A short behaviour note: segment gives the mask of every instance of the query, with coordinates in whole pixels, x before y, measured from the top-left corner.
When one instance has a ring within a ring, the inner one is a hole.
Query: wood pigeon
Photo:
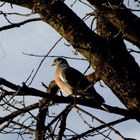
[[[103,104],[104,103],[104,99],[96,92],[93,86],[83,74],[77,70],[69,66],[68,62],[64,59],[60,57],[54,59],[52,66],[57,66],[55,74],[55,81],[59,88],[63,91],[70,95],[76,96],[77,97],[81,97],[89,99],[95,99],[99,104]]]

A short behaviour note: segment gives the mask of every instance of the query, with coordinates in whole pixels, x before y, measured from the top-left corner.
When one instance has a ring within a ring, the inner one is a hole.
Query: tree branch
[[[63,116],[61,117],[62,119],[61,120],[60,129],[58,133],[58,137],[57,140],[62,140],[63,136],[64,136],[64,132],[66,128],[66,123],[68,114],[71,110],[72,108],[71,107],[69,108],[64,112],[63,111]]]
[[[89,29],[83,21],[61,0],[38,0],[31,1],[23,0],[12,0],[13,5],[15,4],[26,7],[31,9],[37,13],[42,17],[43,21],[48,23],[50,25],[66,39],[69,43],[73,45],[73,47],[85,57],[86,57],[89,62],[91,62],[92,67],[95,69],[96,73],[109,87],[120,100],[128,109],[132,109],[140,111],[140,93],[139,95],[140,87],[140,71],[139,67],[131,55],[128,53],[126,48],[118,41],[118,38],[114,38],[113,40],[107,40],[97,35]],[[12,2],[8,0],[7,0],[3,0],[4,2]]]
[[[128,120],[128,118],[123,118],[109,123],[107,125],[105,124],[106,125],[101,125],[95,128],[92,128],[92,129],[85,132],[74,137],[68,140],[76,140],[86,136],[87,135],[94,132],[95,131],[97,131],[107,127],[107,126],[111,126],[117,124]]]
[[[22,114],[30,111],[39,107],[39,104],[37,103],[30,105],[26,107],[20,109],[14,112],[13,112],[10,114],[2,118],[0,118],[0,124],[1,124],[12,119],[13,119],[18,116]]]
[[[45,128],[45,132],[46,131],[50,128],[50,126],[53,124],[59,119],[66,113],[66,114],[72,109],[72,105],[68,105],[65,109],[56,116]]]
[[[11,89],[19,92],[16,92],[16,94],[12,92],[8,92],[4,93],[6,97],[6,95],[24,96],[22,95],[27,96],[36,96],[45,98],[54,102],[55,103],[70,103],[72,104],[76,102],[78,104],[89,107],[93,108],[102,109],[97,103],[92,100],[76,98],[72,97],[69,96],[69,97],[60,96],[52,94],[49,94],[36,89],[27,87],[26,85],[20,86],[18,86],[12,83],[5,80],[6,79],[1,78],[0,81],[0,85],[3,85]],[[128,110],[116,107],[114,107],[104,104],[104,105],[108,110],[111,113],[113,113],[128,117],[128,118],[135,119],[139,121],[140,119],[140,114],[135,110]]]
[[[33,22],[36,21],[40,21],[42,19],[40,18],[32,18],[34,19],[29,19],[18,23],[14,23],[10,25],[5,25],[7,26],[0,27],[0,31],[2,31],[10,29],[17,27],[19,27],[26,24],[27,23]]]
[[[48,107],[50,103],[50,100],[46,99],[47,98],[43,98],[40,100],[39,107],[39,112],[37,118],[36,133],[36,140],[44,140],[45,138],[46,133],[45,128],[46,114],[47,116],[48,111]],[[46,89],[46,91],[49,95],[50,94],[52,93],[53,95],[57,95],[56,94],[58,91],[58,87],[54,81],[52,81],[49,85],[49,87],[45,87],[47,86],[46,85],[45,86],[43,82],[43,86],[48,89]]]
[[[105,21],[104,19],[102,22],[106,22],[106,20],[110,22],[118,31],[116,32],[123,34],[123,37],[130,42],[134,44],[140,49],[140,30],[139,28],[140,18],[131,12],[131,10],[126,7],[122,2],[122,0],[116,1],[110,0],[112,1],[104,0],[95,1],[91,0],[87,0],[90,4],[96,7],[104,17]]]

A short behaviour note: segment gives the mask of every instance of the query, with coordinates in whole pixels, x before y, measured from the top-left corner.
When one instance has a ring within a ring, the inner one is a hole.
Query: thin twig
[[[57,41],[53,46],[44,57],[39,64],[38,68],[36,70],[29,84],[28,85],[28,86],[32,84],[30,83],[32,83],[40,68],[42,64],[45,60],[47,57],[56,46],[62,39],[64,37],[59,37],[61,38],[57,40]]]
[[[76,140],[86,136],[89,135],[89,134],[94,132],[95,131],[100,130],[107,127],[107,126],[111,126],[117,124],[128,120],[129,119],[125,117],[120,119],[119,119],[115,121],[109,122],[111,123],[101,125],[95,128],[93,128],[89,130],[74,137],[68,140]]]
[[[79,108],[77,111],[77,112],[82,120],[89,128],[93,128],[94,127],[90,125],[82,116],[79,112]],[[102,131],[102,134],[101,132],[97,130],[96,132],[99,134],[100,134],[104,137],[110,140],[111,140],[109,137],[109,136],[104,135]]]
[[[10,114],[2,118],[1,116],[0,120],[0,124],[1,124],[7,121],[16,117],[21,114],[25,113],[31,110],[38,108],[38,105],[40,104],[36,103],[35,104],[27,106],[26,108],[22,108],[14,112],[13,112]]]
[[[75,108],[86,114],[91,117],[93,118],[91,119],[94,119],[98,121],[100,123],[105,125],[110,128],[110,129],[114,131],[114,133],[115,133],[122,139],[124,139],[123,135],[118,131],[114,129],[114,128],[109,125],[106,124],[108,123],[106,123],[100,119],[94,116],[90,113],[77,106]]]
[[[0,31],[2,31],[7,30],[12,28],[19,27],[27,23],[33,22],[36,21],[40,21],[42,19],[40,18],[32,18],[34,19],[30,19],[17,23],[12,23],[12,24],[1,27],[0,26]]]
[[[23,54],[28,56],[35,57],[45,57],[52,58],[61,57],[66,59],[70,59],[79,60],[87,61],[87,59],[74,57],[70,57],[61,55],[51,55],[53,56],[49,55],[48,56],[44,55],[35,54],[27,53],[23,52]]]

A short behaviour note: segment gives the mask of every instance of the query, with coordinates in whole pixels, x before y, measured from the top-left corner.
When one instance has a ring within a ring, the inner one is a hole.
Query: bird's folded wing
[[[89,86],[90,84],[89,82],[84,75],[77,70],[71,67],[66,67],[65,69],[64,67],[60,74],[60,76],[61,80],[74,89],[82,89],[80,90],[84,89],[83,90]]]
[[[81,90],[82,94],[89,95],[89,97],[94,97],[98,103],[103,103],[104,101],[104,99],[98,94],[94,88],[83,74],[77,70],[71,67],[66,67],[61,71],[61,75],[60,77],[63,82],[73,90]],[[85,90],[88,88],[89,87],[90,87],[86,92]],[[83,92],[85,91],[85,92],[85,93]]]

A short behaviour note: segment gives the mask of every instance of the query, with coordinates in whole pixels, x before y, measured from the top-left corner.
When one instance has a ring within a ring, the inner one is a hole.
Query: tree
[[[32,1],[26,0],[0,0],[3,2],[2,6],[6,3],[10,3],[11,7],[15,4],[32,10],[32,13],[38,13],[41,17],[27,20],[16,24],[12,24],[1,27],[1,31],[10,29],[15,27],[19,27],[29,22],[41,20],[45,22],[55,29],[58,33],[68,41],[76,51],[85,57],[90,64],[90,66],[94,68],[95,72],[87,76],[88,80],[93,84],[101,80],[106,84],[126,107],[126,109],[116,107],[105,104],[105,105],[109,112],[121,115],[123,118],[109,123],[107,124],[90,113],[76,105],[79,104],[93,108],[102,109],[96,104],[91,101],[82,99],[75,99],[71,97],[65,97],[56,95],[58,88],[55,82],[51,82],[46,93],[34,88],[27,86],[25,82],[21,87],[2,78],[0,79],[2,95],[1,96],[1,100],[10,107],[11,106],[17,110],[10,114],[1,118],[1,124],[7,122],[1,129],[4,133],[6,129],[12,127],[13,131],[15,130],[15,125],[36,134],[36,140],[51,139],[57,138],[58,139],[71,139],[90,138],[96,132],[109,140],[109,136],[104,134],[104,132],[101,133],[100,130],[107,127],[111,130],[115,131],[122,139],[127,139],[113,128],[111,126],[130,119],[136,119],[139,123],[140,119],[140,96],[139,92],[140,88],[140,68],[131,54],[132,50],[128,51],[126,47],[125,40],[135,45],[139,49],[140,45],[139,38],[140,34],[139,27],[139,18],[133,13],[131,9],[127,8],[122,0],[115,1],[111,0],[87,0],[85,4],[90,6],[95,10],[86,16],[94,16],[96,20],[96,28],[97,32],[92,31],[92,28],[90,28],[66,5],[64,1],[58,0],[36,0]],[[79,114],[86,124],[93,128],[88,129],[84,133],[77,134],[66,126],[67,118],[73,107],[83,113],[82,116],[79,112]],[[40,102],[21,108],[11,105],[10,101],[13,101],[14,96],[26,96],[29,95],[42,97]],[[56,103],[64,103],[68,104],[64,110],[56,116],[46,125],[45,121],[47,116],[49,119],[48,108]],[[14,121],[14,118],[23,114],[28,113],[34,121],[28,126]],[[84,114],[93,118],[103,124],[94,128],[83,118],[83,117]],[[30,111],[38,108],[40,110],[36,118]],[[8,21],[7,15],[8,13],[1,12]],[[26,131],[19,132],[21,138]],[[8,91],[5,87],[12,89],[12,91]],[[10,95],[10,100],[6,100],[8,95]],[[42,61],[48,56],[46,55]]]

